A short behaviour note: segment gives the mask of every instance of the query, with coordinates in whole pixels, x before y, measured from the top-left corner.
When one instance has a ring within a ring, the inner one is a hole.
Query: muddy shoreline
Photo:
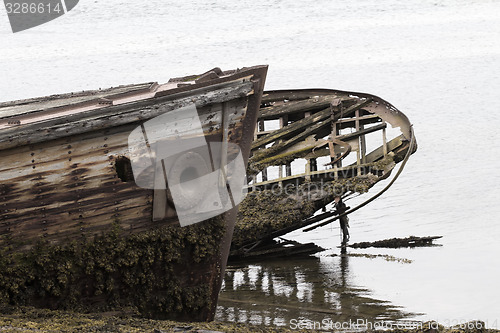
[[[94,313],[85,314],[66,311],[56,311],[44,309],[37,309],[30,307],[1,307],[0,312],[0,332],[127,332],[151,332],[155,333],[178,332],[205,333],[234,332],[254,332],[258,333],[277,332],[283,333],[294,332],[311,332],[352,331],[354,330],[331,329],[324,327],[320,329],[315,329],[305,324],[286,327],[264,326],[257,326],[248,324],[213,321],[209,323],[178,322],[167,320],[156,320],[141,318],[132,309],[126,309],[120,312]],[[435,322],[422,323],[419,327],[410,329],[401,328],[385,330],[382,332],[430,333],[496,333],[500,331],[496,329],[486,329],[483,321],[472,321],[461,325],[450,327],[445,327]],[[373,329],[356,331],[378,332],[382,331]]]

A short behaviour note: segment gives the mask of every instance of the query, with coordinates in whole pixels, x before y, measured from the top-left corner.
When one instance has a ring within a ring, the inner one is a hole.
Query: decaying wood
[[[349,247],[356,248],[362,248],[362,249],[371,247],[380,248],[390,248],[413,247],[417,247],[432,246],[434,240],[442,238],[442,236],[430,236],[422,237],[410,236],[405,238],[394,238],[371,242],[364,242],[356,243],[348,245]]]
[[[323,97],[312,98],[305,100],[291,101],[281,104],[275,106],[271,106],[266,108],[259,113],[259,118],[264,120],[273,119],[287,115],[295,113],[301,113],[316,110],[320,110],[329,107],[330,103],[337,97],[333,96],[321,96]]]
[[[325,166],[330,165],[334,165],[339,161],[345,158],[352,150],[352,146],[348,143],[341,140],[337,138],[330,138],[329,143],[330,156],[332,157],[332,161],[330,162],[325,164]],[[336,157],[335,156],[335,150],[334,143],[337,147],[342,148],[344,148],[344,152]]]
[[[375,96],[364,94],[318,89],[308,90],[272,91],[264,93],[259,122],[259,130],[255,135],[256,139],[252,145],[252,154],[248,170],[254,179],[248,189],[256,194],[255,204],[264,203],[286,207],[297,204],[284,212],[278,209],[275,215],[263,207],[268,222],[256,217],[255,232],[248,227],[240,229],[252,234],[246,239],[238,238],[234,250],[238,250],[238,246],[248,254],[262,248],[262,243],[266,243],[289,232],[336,218],[337,212],[325,212],[312,217],[314,212],[330,203],[337,196],[345,196],[355,192],[362,193],[366,192],[379,181],[388,177],[396,164],[405,158],[410,147],[410,123],[404,114],[385,101]],[[386,129],[388,124],[401,129],[402,135],[387,139]],[[292,172],[291,163],[300,159],[306,159],[304,171]],[[240,211],[243,221],[251,225],[256,209],[248,209],[248,214]],[[279,121],[280,128],[273,131],[266,126],[265,121]],[[278,176],[271,177],[268,168],[279,166]],[[286,190],[288,198],[273,197],[272,192],[281,193]],[[356,161],[345,162],[351,151],[355,153]],[[374,136],[369,133],[380,133],[378,145],[373,144]],[[318,158],[331,157],[329,162],[322,162],[321,169]],[[371,139],[369,147],[378,147],[367,152],[367,137]],[[298,214],[295,206],[306,207]],[[265,199],[268,191],[273,199]],[[294,216],[290,217],[289,210],[294,211]]]
[[[388,126],[385,124],[379,124],[381,125],[376,125],[371,127],[360,130],[349,134],[343,135],[338,136],[337,138],[342,141],[346,141],[350,140],[354,138],[360,137],[373,132],[386,128]]]
[[[256,140],[252,143],[252,149],[259,148],[267,144],[275,141],[281,139],[285,139],[290,136],[310,125],[316,123],[330,117],[331,112],[329,107],[309,117],[306,117],[301,120],[295,122],[278,130],[270,131],[269,130],[268,134]]]
[[[133,181],[125,182],[118,177],[116,167],[116,158],[128,155],[128,135],[137,125],[129,124],[35,144],[13,149],[0,150],[0,174],[4,182],[1,186],[0,197],[3,207],[3,213],[0,217],[0,235],[7,234],[14,238],[22,237],[26,240],[40,238],[55,242],[61,239],[77,239],[83,236],[88,237],[106,229],[115,220],[120,220],[121,225],[131,232],[145,230],[153,226],[151,207],[153,201],[163,201],[163,208],[166,201],[165,191],[161,190],[154,191],[140,188]],[[200,109],[200,114],[209,116],[221,110],[220,108],[205,107]],[[234,139],[238,137],[237,133],[241,131],[242,123],[235,118],[233,124]],[[245,108],[246,105],[238,100],[231,102],[236,108]],[[167,217],[164,211],[155,213],[159,220]],[[174,223],[176,219],[166,220],[160,223]],[[35,212],[42,212],[41,216]]]
[[[59,96],[0,104],[0,248],[10,271],[2,270],[3,277],[23,271],[21,260],[36,248],[43,260],[49,261],[50,267],[44,276],[29,276],[25,282],[17,274],[24,302],[37,306],[57,306],[63,302],[74,280],[80,285],[90,284],[82,291],[76,288],[70,303],[79,306],[78,302],[104,305],[129,304],[133,298],[165,317],[195,320],[213,320],[236,217],[235,208],[202,224],[180,230],[178,218],[165,210],[168,193],[141,188],[134,181],[129,158],[128,136],[144,121],[189,104],[196,105],[205,138],[216,141],[224,139],[239,146],[245,163],[248,158],[268,66],[258,66],[216,79],[211,73],[198,84],[165,90],[140,86],[128,87],[134,90],[146,88],[142,97],[123,94],[120,105],[106,94],[110,91],[62,95],[65,102],[58,101]],[[106,287],[101,290],[79,265],[85,265],[86,246],[102,250],[115,232],[123,247],[115,251],[120,258],[112,258],[134,273],[126,276],[111,262],[99,261],[99,269],[106,269]],[[149,237],[158,241],[163,230],[172,244],[166,249],[148,249],[148,265],[144,266],[134,247],[142,241],[148,243]],[[151,299],[141,297],[143,290],[135,289],[130,276],[143,273],[144,267],[156,267],[146,272],[155,276],[147,278],[153,294],[161,295],[150,304]],[[72,269],[54,270],[53,277],[50,270],[58,264],[58,253],[69,248],[75,250],[60,262]],[[43,292],[51,295],[41,298],[39,285],[41,280],[62,288],[53,292],[48,287]],[[1,283],[1,302],[13,300],[16,296],[9,297],[6,284]],[[178,299],[170,312],[165,310],[165,304],[173,299],[173,292]],[[132,256],[123,258],[129,244]],[[154,213],[152,204],[155,200],[160,202]],[[154,221],[153,216],[164,217]],[[28,267],[30,274],[36,270]]]
[[[278,154],[283,150],[300,141],[316,133],[323,128],[331,125],[331,121],[335,121],[342,116],[349,117],[357,110],[369,104],[372,100],[364,100],[348,108],[342,112],[335,114],[333,120],[330,119],[326,120],[331,113],[331,109],[327,109],[298,121],[279,130],[274,133],[271,133],[255,141],[251,148],[254,150],[254,157],[252,158],[250,163],[258,162],[272,155]],[[265,144],[284,138],[286,135],[294,133],[302,129],[303,131],[290,138],[271,147],[263,151],[255,151],[255,149],[260,147]],[[368,129],[356,134],[355,133],[339,137],[337,138],[344,141],[380,129],[379,127],[375,129]],[[291,130],[287,129],[292,126]],[[294,124],[299,123],[299,125]]]
[[[311,255],[315,253],[324,251],[325,249],[312,243],[306,243],[304,244],[294,241],[281,238],[279,241],[269,240],[265,242],[261,242],[255,246],[247,249],[241,248],[230,253],[229,261],[233,262],[242,261],[267,259],[292,256],[294,257]]]
[[[90,91],[86,91],[52,95],[43,97],[38,97],[14,101],[0,102],[0,118],[17,117],[41,110],[53,109],[63,107],[78,105],[89,102],[93,105],[103,98],[111,95],[121,97],[128,95],[140,94],[152,91],[159,85],[155,82],[129,85],[124,85],[112,88],[102,89]]]
[[[188,96],[183,96],[179,98],[165,97],[153,100],[148,100],[130,105],[107,106],[101,109],[97,114],[94,110],[68,115],[62,118],[56,118],[19,127],[6,128],[0,132],[0,149],[4,149],[46,141],[48,137],[55,139],[71,135],[76,135],[87,132],[91,129],[96,130],[105,129],[127,124],[141,122],[181,107],[194,104],[198,107],[224,102],[245,97],[253,93],[253,82],[238,82],[218,90],[201,92],[196,97]]]
[[[161,201],[165,207],[166,193],[138,187],[132,179],[124,180],[118,176],[117,159],[128,155],[128,136],[140,121],[152,118],[176,108],[196,103],[203,129],[211,135],[222,135],[221,125],[222,103],[227,103],[227,124],[231,129],[225,133],[230,142],[241,143],[245,131],[243,127],[248,105],[248,97],[253,95],[256,83],[247,76],[213,85],[206,84],[191,90],[182,89],[177,94],[120,105],[108,105],[95,109],[11,128],[5,128],[0,131],[0,197],[1,203],[0,234],[14,240],[22,237],[25,248],[35,243],[29,240],[40,239],[53,242],[91,237],[106,229],[114,221],[119,220],[122,227],[132,233],[146,230],[154,225],[176,223],[175,214],[169,214],[164,211],[152,211],[153,201]],[[61,108],[65,105],[60,99],[68,98],[74,104],[92,101],[109,93],[123,97],[127,90],[142,91],[152,84],[146,84],[78,94],[66,94],[0,104],[0,116],[10,116],[14,109],[29,117],[43,107]],[[153,222],[152,214],[161,218],[159,222]]]

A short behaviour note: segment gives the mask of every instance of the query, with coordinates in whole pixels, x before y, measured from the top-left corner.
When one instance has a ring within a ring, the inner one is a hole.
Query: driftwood
[[[348,246],[354,248],[367,248],[371,247],[382,248],[391,248],[412,247],[416,247],[435,246],[435,244],[432,244],[433,240],[442,238],[442,236],[432,236],[422,237],[411,236],[404,238],[394,238],[372,242],[365,242],[355,243]]]
[[[369,128],[358,131],[348,134],[338,136],[337,139],[344,141],[350,140],[354,138],[377,131],[383,129],[387,127],[386,123],[378,125]]]

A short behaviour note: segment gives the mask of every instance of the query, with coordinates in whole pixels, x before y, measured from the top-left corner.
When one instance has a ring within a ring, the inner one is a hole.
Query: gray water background
[[[441,247],[415,249],[351,251],[358,253],[385,254],[412,260],[412,264],[359,257],[344,258],[328,256],[338,252],[338,226],[330,225],[309,233],[297,232],[287,237],[302,241],[312,241],[331,250],[311,261],[289,260],[279,263],[259,263],[232,268],[228,273],[218,317],[222,319],[286,325],[296,316],[322,318],[331,314],[300,309],[311,307],[350,313],[341,318],[368,317],[372,319],[401,317],[438,320],[445,324],[471,319],[486,320],[490,327],[498,327],[500,290],[498,202],[500,195],[499,157],[500,93],[500,1],[472,0],[399,1],[393,0],[325,1],[185,1],[181,2],[98,0],[81,2],[71,12],[45,25],[16,34],[11,32],[5,10],[0,9],[0,101],[150,81],[165,82],[171,77],[203,72],[216,66],[226,69],[259,64],[270,64],[266,89],[309,88],[329,88],[373,93],[389,101],[407,115],[413,123],[419,146],[397,183],[379,199],[351,216],[351,242],[369,241],[393,237],[442,235]],[[236,303],[226,300],[239,297],[238,290],[243,295],[264,294],[267,305]],[[259,271],[275,276],[274,293],[254,278]],[[380,301],[402,313],[396,315],[388,308],[363,307],[363,300]],[[370,194],[348,201],[351,206],[364,200],[386,184],[380,183]],[[344,304],[353,297],[360,300],[355,304]]]

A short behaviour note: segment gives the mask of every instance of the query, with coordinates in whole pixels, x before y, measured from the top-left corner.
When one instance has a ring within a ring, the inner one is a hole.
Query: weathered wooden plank
[[[272,133],[276,131],[274,130],[269,130],[265,131],[260,131],[256,132],[256,137],[258,138]]]
[[[260,138],[255,141],[252,145],[252,149],[258,148],[264,145],[279,139],[284,139],[291,134],[295,133],[300,130],[312,124],[317,123],[327,118],[331,115],[331,110],[328,108],[313,115],[300,120],[273,132],[266,136]],[[334,115],[333,122],[339,119],[341,115],[347,117],[351,115],[356,111],[370,104],[372,100],[367,99],[349,107],[345,110],[343,112],[339,112]],[[305,138],[300,134],[292,139],[294,143],[297,141],[296,137]],[[306,129],[306,132],[311,132],[310,129]],[[314,126],[315,130],[319,129]]]
[[[259,114],[259,119],[263,119],[265,120],[278,118],[282,116],[302,112],[320,110],[330,106],[331,101],[339,97],[335,96],[319,96],[316,98],[311,98],[306,100],[290,101],[285,103],[281,103],[278,105],[266,107],[266,108],[261,110]]]
[[[5,179],[12,177],[6,173],[10,170],[21,170],[25,168],[30,168],[34,165],[41,165],[45,163],[59,163],[67,161],[65,168],[69,168],[76,165],[72,159],[76,157],[94,153],[99,150],[104,154],[105,151],[115,151],[116,155],[123,154],[127,152],[128,139],[126,133],[130,133],[135,127],[135,125],[122,126],[123,135],[114,135],[109,131],[100,131],[101,139],[93,141],[88,141],[90,145],[84,145],[78,144],[78,140],[87,140],[96,136],[96,133],[89,133],[92,135],[81,135],[78,137],[70,137],[54,140],[52,146],[29,145],[12,149],[4,150],[0,150],[0,159],[6,163],[0,163],[0,180],[5,177]],[[54,170],[55,174],[60,171]]]
[[[40,122],[3,129],[0,133],[0,150],[23,145],[46,141],[48,137],[52,139],[79,134],[90,131],[119,126],[125,124],[147,120],[175,109],[195,103],[198,108],[211,104],[225,102],[253,94],[253,82],[236,82],[227,87],[213,91],[204,92],[196,97],[183,97],[174,99],[170,96],[138,102],[131,105],[125,105],[109,106],[102,109],[88,111]]]
[[[251,159],[249,163],[254,163],[259,162],[270,156],[277,154],[287,148],[311,135],[315,134],[315,132],[321,128],[329,125],[330,123],[328,118],[327,120],[323,120],[318,122],[291,138],[285,141],[273,146],[263,150],[254,152],[254,154]]]
[[[388,153],[384,153],[384,145],[381,145],[381,146],[375,149],[368,154],[366,156],[366,161],[367,163],[371,163],[385,156]],[[390,152],[395,150],[400,147],[403,143],[403,140],[406,138],[402,135],[399,136],[389,141],[386,146],[387,152]]]
[[[287,126],[282,127],[278,130],[272,131],[267,135],[259,138],[252,143],[252,149],[255,149],[275,141],[279,139],[285,139],[289,136],[292,135],[310,125],[316,123],[329,117],[331,113],[330,108],[327,108],[309,117],[306,117]]]
[[[289,101],[306,100],[310,98],[312,96],[309,94],[305,94],[299,91],[296,92],[298,93],[292,94],[287,91],[284,92],[280,91],[272,91],[270,92],[265,92],[262,97],[262,103],[266,104],[269,103],[280,101],[288,100]]]
[[[88,102],[111,96],[119,96],[128,93],[135,93],[143,91],[149,91],[157,84],[154,82],[147,83],[127,85],[98,90],[90,90],[79,92],[60,94],[48,96],[5,102],[0,103],[0,119],[10,117],[18,116],[37,111],[45,110],[58,107]]]
[[[351,133],[343,135],[338,136],[337,139],[344,141],[347,141],[352,139],[358,137],[365,135],[369,133],[377,131],[387,127],[387,124],[383,123],[383,124],[378,125],[367,128]]]
[[[306,89],[302,90],[284,90],[266,91],[262,97],[262,103],[266,104],[269,103],[287,100],[289,101],[306,100],[311,98],[311,96],[331,96],[334,98],[340,98],[344,101],[358,101],[360,98],[352,97],[349,92],[334,91],[322,89]]]
[[[263,163],[267,165],[276,160],[280,160],[289,156],[296,156],[299,154],[304,155],[303,158],[311,159],[323,156],[329,156],[329,151],[325,149],[317,149],[326,145],[326,140],[304,140],[296,143],[283,151],[278,155],[272,155],[266,158],[259,160],[259,163]]]
[[[339,119],[338,118],[337,123],[342,124],[342,128],[351,127],[355,127],[355,123],[357,119],[360,123],[360,125],[365,125],[374,123],[381,122],[380,116],[372,114],[371,115],[361,116],[358,119],[354,118],[347,118]]]
[[[151,208],[148,197],[151,191],[137,187],[134,182],[125,183],[117,177],[113,159],[121,153],[125,153],[127,149],[125,142],[129,131],[108,136],[97,132],[93,138],[87,137],[84,141],[74,136],[70,155],[63,138],[61,144],[51,141],[31,146],[32,150],[37,152],[36,157],[40,156],[44,160],[31,164],[31,154],[26,151],[22,154],[10,154],[10,160],[3,160],[2,167],[12,160],[22,161],[17,173],[0,171],[7,185],[0,193],[3,211],[0,217],[0,234],[9,235],[14,239],[26,240],[41,238],[45,240],[63,240],[79,238],[83,235],[89,236],[107,228],[116,219],[124,220],[124,225],[140,224],[141,218],[136,212]],[[128,210],[135,210],[136,214],[124,213]],[[4,177],[15,176],[19,177],[8,179]]]
[[[309,255],[326,250],[312,243],[303,244],[293,241],[284,241],[279,243],[272,243],[265,246],[258,246],[247,250],[237,251],[233,251],[230,255],[230,261],[248,260],[253,259],[266,259],[284,257],[293,257]]]

